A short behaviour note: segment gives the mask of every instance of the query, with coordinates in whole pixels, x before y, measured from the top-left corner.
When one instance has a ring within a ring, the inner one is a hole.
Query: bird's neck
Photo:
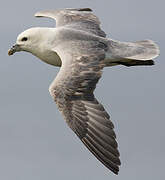
[[[54,28],[39,28],[39,31],[41,36],[40,43],[36,44],[36,45],[33,51],[32,49],[32,54],[34,55],[46,63],[56,66],[61,66],[61,60],[60,58],[55,51],[54,52],[52,46],[54,45],[55,47],[56,35],[56,29]]]

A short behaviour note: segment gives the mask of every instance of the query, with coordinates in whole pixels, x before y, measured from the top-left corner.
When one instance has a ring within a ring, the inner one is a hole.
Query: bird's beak
[[[15,45],[11,47],[8,51],[8,54],[9,56],[14,54],[16,52],[21,51],[20,45],[16,44]]]

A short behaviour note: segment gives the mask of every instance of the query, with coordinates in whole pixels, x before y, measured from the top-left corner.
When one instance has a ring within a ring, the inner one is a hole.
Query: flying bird
[[[46,17],[56,19],[56,27],[51,28],[45,27],[36,27],[28,29],[18,35],[16,43],[8,52],[9,56],[19,51],[24,51],[29,52],[36,56],[43,61],[54,66],[61,67],[59,72],[55,79],[49,87],[49,91],[66,121],[69,126],[91,152],[109,169],[114,173],[118,174],[120,163],[118,147],[114,130],[114,126],[108,114],[102,105],[97,100],[94,95],[94,91],[97,83],[101,77],[103,68],[118,65],[131,66],[154,65],[153,59],[159,55],[159,47],[151,40],[145,40],[134,42],[122,42],[108,38],[106,38],[105,32],[101,29],[99,20],[92,12],[91,8],[82,8],[76,9],[71,8],[67,9],[41,11],[35,14],[36,17]]]

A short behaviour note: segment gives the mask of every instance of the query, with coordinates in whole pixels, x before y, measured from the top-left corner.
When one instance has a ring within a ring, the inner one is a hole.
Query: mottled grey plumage
[[[88,8],[84,8],[76,9],[70,8],[70,9],[52,10],[45,11],[41,11],[35,14],[36,17],[47,17],[52,18],[56,20],[56,27],[60,27],[64,26],[67,28],[75,29],[80,30],[84,30],[87,32],[89,32],[99,36],[106,37],[106,35],[101,29],[99,25],[100,25],[100,21],[99,20],[95,15],[91,13],[92,10]]]
[[[118,165],[120,165],[119,154],[117,148],[117,144],[115,140],[115,134],[113,130],[113,125],[109,118],[109,116],[104,109],[102,105],[98,103],[93,94],[96,84],[101,76],[101,71],[103,67],[101,61],[105,58],[101,51],[99,55],[99,48],[96,54],[89,54],[88,56],[74,57],[73,61],[68,59],[66,60],[70,61],[69,72],[64,73],[60,74],[62,70],[62,68],[58,75],[59,80],[54,82],[50,88],[50,92],[57,104],[60,110],[64,116],[67,122],[70,127],[79,137],[92,153],[110,169],[117,174],[118,170]]]
[[[154,63],[152,59],[159,55],[159,47],[152,40],[146,40],[134,42],[122,42],[106,38],[106,34],[101,30],[98,18],[92,14],[91,9],[87,8],[81,8],[79,9],[63,9],[55,11],[42,11],[35,14],[36,17],[49,17],[56,20],[56,28],[32,28],[19,35],[17,39],[17,44],[10,49],[8,53],[10,55],[21,50],[30,52],[45,62],[55,66],[62,66],[57,76],[50,86],[49,90],[59,109],[62,113],[68,125],[76,134],[91,152],[108,168],[116,174],[118,174],[120,162],[117,142],[115,133],[113,129],[114,127],[107,112],[106,112],[104,108],[96,99],[93,93],[95,89],[96,85],[100,78],[104,67],[116,65],[134,66],[139,65],[153,65]],[[23,38],[27,40],[27,42],[23,42]]]
[[[77,42],[73,39],[74,42],[71,41],[64,42],[64,46],[62,41],[57,50],[56,51],[62,59],[63,64],[58,75],[50,87],[50,92],[57,104],[60,110],[64,116],[67,122],[70,127],[78,136],[87,147],[103,164],[117,174],[119,169],[120,162],[119,157],[119,153],[117,149],[117,143],[115,139],[115,134],[113,129],[113,125],[109,118],[109,116],[103,107],[95,98],[93,92],[99,79],[100,79],[104,65],[105,53],[107,49],[107,46],[103,46],[102,42],[96,41],[83,41]]]

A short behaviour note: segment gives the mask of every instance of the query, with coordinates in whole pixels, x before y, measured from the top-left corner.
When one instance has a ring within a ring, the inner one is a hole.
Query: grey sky
[[[1,61],[0,70],[0,80],[1,84],[0,89],[0,144],[0,179],[7,180],[20,180],[75,179],[83,180],[86,179],[104,180],[113,179],[119,180],[160,179],[165,179],[164,169],[165,153],[164,113],[165,107],[165,87],[164,68],[165,64],[164,45],[164,34],[165,30],[164,19],[165,15],[164,10],[165,2],[162,0],[130,0],[106,1],[94,0],[89,2],[89,0],[69,0],[26,1],[17,0],[13,1],[5,1],[1,2],[0,10],[1,22],[1,30],[0,57]],[[48,91],[48,87],[58,72],[58,68],[45,64],[29,53],[16,53],[14,56],[8,57],[7,51],[15,42],[17,35],[24,30],[30,27],[37,26],[55,26],[54,21],[49,19],[37,19],[32,15],[37,11],[47,9],[57,9],[66,7],[89,7],[93,9],[95,14],[99,17],[102,23],[102,27],[109,37],[123,41],[133,41],[145,39],[152,39],[160,45],[161,55],[155,60],[157,65],[150,67],[133,67],[129,68],[120,66],[108,68],[104,69],[104,74],[98,85],[95,93],[98,99],[105,107],[109,113],[114,124],[120,151],[122,163],[118,177],[114,175],[97,160],[84,146],[68,127],[59,112]]]

